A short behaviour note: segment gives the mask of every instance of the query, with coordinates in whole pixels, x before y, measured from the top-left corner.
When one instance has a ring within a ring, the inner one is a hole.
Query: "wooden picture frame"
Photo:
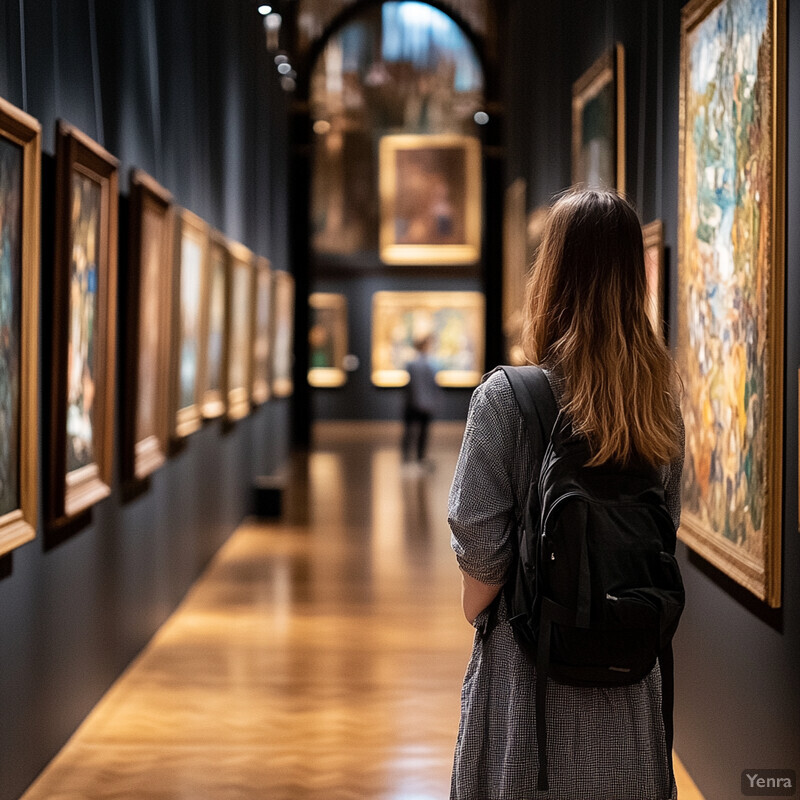
[[[484,372],[485,298],[482,293],[471,291],[378,291],[373,296],[372,319],[372,361],[371,378],[374,385],[382,387],[399,387],[407,384],[409,376],[405,367],[416,355],[415,342],[426,336],[433,336],[429,357],[436,371],[436,382],[443,387],[474,387],[479,383]]]
[[[228,242],[227,322],[227,420],[236,421],[248,416],[251,409],[250,399],[252,382],[253,319],[255,278],[254,255],[248,248],[238,242]]]
[[[176,213],[173,257],[170,380],[170,416],[171,438],[181,440],[198,430],[202,423],[200,384],[204,354],[202,323],[202,306],[208,269],[207,265],[210,230],[208,224],[195,214],[185,209],[178,209]]]
[[[124,480],[144,479],[164,464],[168,453],[169,427],[167,414],[170,318],[170,296],[173,240],[172,195],[152,178],[141,170],[133,169],[130,175],[129,263],[126,277],[125,340],[125,363],[122,378],[122,399],[121,472]]]
[[[201,326],[204,356],[200,376],[200,394],[201,414],[204,419],[214,419],[223,416],[227,410],[227,378],[228,358],[227,349],[228,323],[227,292],[229,257],[227,241],[219,231],[212,230],[209,239],[209,254],[206,265],[207,273],[204,283],[204,295],[202,301],[202,321]]]
[[[41,127],[37,120],[0,98],[0,300],[6,311],[0,321],[0,373],[4,377],[0,389],[0,406],[3,422],[0,434],[0,556],[36,538],[38,467],[37,463],[39,406],[38,399],[39,312],[41,153]]]
[[[295,288],[294,278],[286,271],[272,270],[273,291],[271,379],[273,397],[284,398],[292,395],[294,387],[292,370],[294,358],[293,353]]]
[[[605,53],[573,84],[572,97],[572,182],[590,188],[613,188],[624,195],[626,183],[625,94],[624,47],[618,43],[613,48]]]
[[[643,226],[643,240],[647,287],[647,312],[653,329],[659,337],[665,337],[665,323],[664,310],[666,277],[663,224],[662,220],[656,220]]]
[[[270,261],[262,256],[257,256],[255,264],[255,291],[253,323],[252,373],[251,398],[252,405],[261,405],[271,397],[270,372],[272,293],[272,281]]]
[[[53,279],[53,347],[48,518],[52,526],[80,514],[110,494],[112,473],[116,350],[118,202],[118,161],[101,146],[74,127],[60,120],[57,125],[56,146],[55,261]]]
[[[521,344],[527,276],[531,265],[527,259],[527,226],[526,203],[527,184],[523,178],[517,178],[506,188],[504,200],[503,227],[503,269],[502,324],[507,364],[520,365],[526,363]]]
[[[347,299],[344,294],[316,292],[309,296],[311,320],[309,335],[309,362],[308,381],[311,386],[317,388],[337,388],[345,385],[348,376],[343,366],[348,347]]]
[[[781,605],[781,572],[785,254],[786,2],[774,0],[745,8],[728,0],[692,0],[682,9],[679,162],[678,337],[677,360],[684,386],[683,409],[686,433],[682,521],[679,536],[689,547],[770,606]]]
[[[455,134],[417,135],[401,134],[382,136],[379,143],[380,230],[379,237],[380,257],[384,263],[395,265],[467,265],[477,263],[481,254],[482,195],[481,143],[477,138]]]

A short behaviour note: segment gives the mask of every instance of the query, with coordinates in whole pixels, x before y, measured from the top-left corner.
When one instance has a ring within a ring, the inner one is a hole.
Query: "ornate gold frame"
[[[19,413],[20,430],[19,453],[19,506],[0,517],[0,556],[35,538],[37,519],[38,444],[37,437],[38,424],[39,278],[41,163],[41,127],[37,120],[0,98],[0,136],[22,149],[21,249],[20,356]]]
[[[229,253],[226,313],[227,341],[227,420],[236,421],[247,416],[251,410],[253,331],[253,324],[255,276],[254,255],[246,246],[237,242],[228,242]],[[234,352],[235,339],[233,334],[235,325],[240,316],[234,306],[237,270],[246,275],[248,288],[246,330],[247,341],[239,352]],[[243,368],[243,379],[241,383],[234,385],[231,378],[231,371],[237,364]]]
[[[207,223],[195,214],[185,209],[179,209],[176,214],[174,245],[172,288],[172,320],[171,329],[172,337],[170,376],[170,421],[172,438],[178,440],[185,438],[199,429],[202,424],[202,400],[200,392],[200,381],[202,375],[205,343],[203,339],[202,320],[202,306],[208,270],[210,228]],[[181,407],[180,384],[181,353],[185,334],[182,318],[181,299],[183,283],[182,246],[184,237],[195,241],[201,249],[200,282],[198,294],[193,300],[197,305],[197,365],[192,403]]]
[[[342,294],[317,292],[309,295],[309,304],[311,309],[327,309],[332,311],[334,316],[333,329],[333,341],[334,363],[340,366],[328,367],[310,367],[308,374],[308,381],[311,386],[317,388],[337,388],[346,384],[347,374],[341,365],[348,351],[347,298]]]
[[[373,296],[372,321],[372,361],[371,380],[374,385],[382,387],[400,387],[408,384],[409,376],[406,369],[385,365],[386,359],[381,355],[385,326],[380,318],[401,311],[423,311],[434,312],[442,309],[451,308],[475,312],[476,326],[472,332],[475,345],[474,365],[472,369],[442,369],[437,372],[436,381],[442,387],[474,387],[479,383],[484,371],[485,302],[483,293],[471,291],[378,291]]]
[[[643,226],[643,243],[646,262],[648,249],[656,249],[656,276],[655,287],[650,284],[648,275],[647,295],[649,304],[650,297],[654,298],[656,304],[654,308],[648,304],[648,315],[654,330],[658,336],[664,336],[664,322],[665,272],[664,243],[663,224],[662,220],[655,220]]]
[[[585,178],[580,167],[582,146],[581,122],[584,106],[611,82],[615,86],[615,122],[616,190],[621,193],[625,193],[626,177],[625,95],[624,46],[618,42],[613,49],[604,54],[573,84],[572,99],[572,183],[583,183]]]
[[[118,198],[118,161],[96,142],[74,127],[59,119],[56,140],[56,220],[53,289],[54,306],[53,371],[53,390],[51,400],[51,417],[50,484],[48,498],[48,519],[51,525],[57,525],[87,509],[110,494],[112,474],[116,351]],[[93,431],[96,444],[93,463],[67,472],[67,418],[70,293],[70,268],[73,244],[72,213],[72,176],[77,173],[98,184],[101,192],[100,242],[97,247],[98,275],[97,318],[94,324],[97,339]]]
[[[172,195],[142,170],[132,170],[130,178],[130,235],[126,293],[127,297],[125,336],[126,363],[124,367],[123,384],[126,395],[123,399],[122,454],[122,474],[125,479],[143,479],[157,469],[166,461],[169,437],[167,411],[167,398],[170,320],[169,296],[172,247]],[[156,418],[156,432],[137,441],[138,405],[141,391],[139,370],[142,331],[143,285],[145,264],[144,219],[147,213],[155,214],[162,224],[161,263],[157,301],[159,305],[157,371],[158,377],[153,402]]]
[[[473,137],[452,134],[434,135],[401,134],[382,136],[379,145],[379,171],[380,217],[379,246],[381,261],[394,265],[467,265],[479,261],[481,248],[482,192],[481,146],[479,140]],[[397,153],[401,151],[417,151],[434,149],[463,149],[465,160],[465,242],[450,244],[417,244],[399,243],[396,239],[396,203],[398,182],[397,171]]]
[[[228,257],[227,240],[218,230],[211,230],[209,237],[209,251],[206,268],[207,274],[204,283],[204,293],[202,301],[202,318],[201,331],[204,354],[200,379],[200,387],[201,409],[203,418],[208,420],[218,418],[226,412],[227,338],[227,323],[228,311],[227,307]],[[220,377],[220,387],[216,389],[209,386],[209,375],[212,365],[209,345],[212,319],[213,297],[212,293],[215,285],[214,272],[218,265],[222,270],[222,284],[224,315],[218,364],[214,365],[218,368]]]
[[[750,557],[684,509],[679,536],[690,547],[734,580],[773,607],[779,607],[781,598],[782,468],[783,452],[784,285],[785,277],[785,140],[786,118],[785,82],[786,72],[786,0],[769,0],[768,30],[765,37],[773,46],[769,61],[772,107],[768,120],[771,126],[772,174],[770,197],[772,216],[769,247],[769,277],[766,326],[768,346],[767,360],[766,437],[766,474],[764,479],[765,505],[763,525],[764,547],[763,562]],[[684,195],[687,177],[685,173],[687,109],[687,82],[689,74],[688,36],[723,0],[692,0],[682,9],[681,32],[681,59],[679,169],[679,201]],[[687,261],[686,246],[688,234],[684,217],[679,214],[679,312],[678,341],[679,352],[688,347],[684,304],[681,299],[685,292]]]

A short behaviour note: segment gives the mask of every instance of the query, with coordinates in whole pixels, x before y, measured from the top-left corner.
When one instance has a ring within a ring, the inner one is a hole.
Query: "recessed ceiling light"
[[[266,16],[272,12],[272,6],[265,4],[263,4],[258,7],[258,11],[261,15]]]

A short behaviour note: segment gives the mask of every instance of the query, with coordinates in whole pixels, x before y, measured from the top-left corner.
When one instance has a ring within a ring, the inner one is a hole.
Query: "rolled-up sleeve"
[[[499,372],[492,375],[475,390],[470,405],[466,428],[449,497],[448,520],[451,531],[451,544],[461,569],[470,576],[486,584],[497,585],[504,583],[512,557],[515,526],[515,506],[511,463],[518,436],[519,420],[509,413],[508,398],[510,387],[504,374]]]

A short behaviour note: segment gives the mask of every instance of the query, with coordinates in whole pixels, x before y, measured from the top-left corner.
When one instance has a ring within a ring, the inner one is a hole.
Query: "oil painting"
[[[780,605],[780,550],[782,482],[785,112],[784,98],[785,74],[785,4],[776,0],[693,0],[682,11],[679,224],[678,364],[685,389],[683,407],[686,430],[686,461],[683,474],[683,512],[680,537],[698,553],[771,606]]]
[[[205,354],[201,382],[202,414],[205,419],[220,417],[226,411],[225,370],[226,319],[227,250],[224,238],[217,232],[212,232],[207,267],[206,294],[203,304],[204,321],[202,326],[205,342]]]
[[[253,253],[243,245],[232,242],[229,246],[229,291],[230,295],[229,314],[228,366],[227,389],[227,417],[232,420],[241,419],[250,412],[250,400],[252,352],[253,306],[254,272]]]
[[[287,271],[273,270],[272,343],[273,343],[271,369],[272,392],[275,397],[289,397],[293,392],[293,347],[295,287],[293,278]]]
[[[572,110],[572,182],[589,188],[616,188],[620,193],[625,193],[625,103],[624,48],[618,43],[614,48],[599,58],[573,85]]]
[[[81,512],[110,494],[113,439],[117,277],[117,160],[82,132],[60,121],[57,130],[56,238],[54,280],[54,321],[51,477],[48,520],[54,525]]]
[[[394,292],[380,291],[373,296],[372,324],[372,382],[379,387],[405,386],[409,378],[406,366],[416,355],[414,343],[425,337],[432,336],[430,358],[436,372],[436,382],[445,387],[470,387],[478,385],[484,369],[485,301],[483,293],[466,291]]]
[[[167,371],[169,323],[169,293],[171,270],[171,195],[147,174],[139,170],[132,170],[130,178],[130,220],[129,263],[126,278],[127,307],[125,324],[126,364],[121,376],[123,397],[122,476],[127,480],[147,478],[166,461],[168,440],[167,419]]]
[[[665,263],[663,225],[662,220],[656,220],[643,226],[644,251],[647,289],[647,313],[654,331],[660,336],[664,336]]]
[[[259,256],[256,260],[256,272],[252,372],[252,381],[251,398],[253,403],[260,404],[269,399],[270,393],[269,359],[270,353],[270,321],[272,301],[272,280],[269,260]]]
[[[386,264],[473,264],[479,259],[481,242],[481,152],[479,139],[467,136],[433,134],[429,135],[392,135],[381,137],[379,146],[380,221],[380,256]]]
[[[311,386],[319,388],[333,388],[342,386],[346,383],[347,374],[342,366],[348,349],[347,332],[347,299],[343,294],[319,292],[310,294],[309,364],[308,381]]]
[[[172,421],[172,436],[176,439],[184,438],[200,428],[202,421],[200,386],[203,352],[202,321],[202,303],[207,272],[207,261],[209,250],[209,227],[202,219],[183,208],[180,212],[176,229],[174,262],[176,266],[173,287],[173,343],[171,375],[173,384]]]
[[[37,481],[39,274],[40,164],[41,127],[34,119],[5,101],[0,100],[0,556],[34,538],[36,527]]]

